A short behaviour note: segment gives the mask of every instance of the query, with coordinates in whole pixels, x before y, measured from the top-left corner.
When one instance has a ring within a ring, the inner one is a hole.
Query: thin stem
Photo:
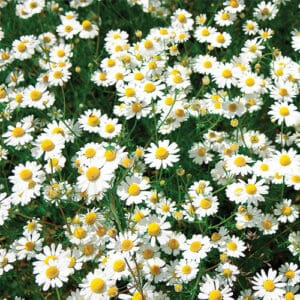
[[[56,289],[57,300],[61,300],[60,294],[58,289],[56,286],[55,291]]]

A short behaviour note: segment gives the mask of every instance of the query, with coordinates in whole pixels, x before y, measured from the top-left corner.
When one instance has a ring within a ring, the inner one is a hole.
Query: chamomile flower
[[[153,258],[148,260],[147,259],[143,268],[145,279],[151,282],[152,281],[155,283],[166,281],[165,275],[166,269],[166,265],[165,261],[157,257],[158,258]]]
[[[147,164],[153,168],[158,169],[162,168],[165,169],[169,167],[172,167],[174,163],[175,163],[179,160],[179,156],[178,154],[179,150],[177,145],[174,141],[171,144],[169,140],[164,140],[162,141],[158,141],[158,145],[151,143],[149,149],[148,147],[144,156],[146,165]]]
[[[98,35],[98,30],[99,30],[97,25],[93,24],[90,20],[86,19],[82,21],[81,26],[79,33],[79,37],[83,39],[92,39]]]
[[[34,86],[28,86],[24,91],[24,103],[27,107],[31,107],[43,110],[51,106],[52,106],[55,101],[55,99],[54,94],[50,93],[47,89],[47,85],[40,83],[38,83]]]
[[[150,188],[149,182],[144,179],[140,175],[136,174],[136,175],[130,177],[126,177],[124,182],[118,187],[117,193],[118,195],[121,199],[122,200],[126,201],[126,205],[137,204],[138,204],[146,200],[149,196],[150,192],[146,190]]]
[[[232,286],[234,282],[237,278],[236,275],[238,275],[240,273],[237,266],[227,262],[225,262],[225,263],[218,266],[217,270],[220,274],[220,278],[224,279],[228,284],[230,286]]]
[[[292,126],[296,123],[297,115],[300,113],[297,111],[297,107],[293,104],[285,102],[276,102],[275,104],[271,105],[270,111],[268,113],[271,117],[271,122],[277,122],[280,126],[283,122],[288,126]]]
[[[274,154],[270,159],[270,162],[278,174],[282,176],[286,176],[292,173],[294,169],[299,169],[300,167],[300,156],[297,151],[290,147],[287,151],[285,150],[280,151],[282,152],[276,151]]]
[[[270,20],[274,19],[278,12],[279,11],[277,6],[274,3],[270,2],[261,1],[254,10],[254,17],[255,17],[259,20]]]
[[[252,159],[249,157],[245,155],[241,154],[236,154],[226,159],[226,170],[227,170],[232,174],[237,175],[241,174],[242,175],[246,175],[252,172],[252,168],[248,164],[252,162]]]
[[[267,273],[263,270],[262,270],[254,276],[252,281],[254,293],[254,296],[257,297],[261,298],[264,300],[275,300],[282,299],[282,298],[284,294],[284,289],[285,283],[282,282],[282,275],[277,275],[277,271],[276,271],[272,269],[268,269]]]
[[[200,285],[200,291],[198,295],[198,299],[204,300],[205,299],[213,300],[217,299],[228,300],[233,300],[233,293],[229,285],[225,285],[217,278],[212,278],[208,275],[207,274],[204,278],[203,276],[202,282]]]
[[[67,82],[68,82],[71,76],[71,73],[67,67],[58,67],[60,66],[52,68],[49,72],[49,86],[62,86]]]
[[[117,253],[109,256],[107,261],[105,264],[105,271],[111,273],[109,274],[113,274],[113,278],[116,280],[121,280],[122,278],[126,278],[131,274],[129,269],[128,267],[128,263],[130,266],[129,257],[126,261],[124,257],[122,257]],[[134,266],[133,262],[132,261],[130,268]]]
[[[21,122],[17,122],[15,126],[9,125],[8,127],[8,131],[6,132],[2,135],[6,144],[12,146],[17,147],[15,148],[19,149],[26,144],[32,141],[33,140],[33,136],[31,134],[34,130],[35,129],[31,126],[34,125],[30,122],[26,122],[22,123]]]
[[[110,182],[114,175],[110,167],[105,164],[101,161],[95,161],[94,163],[88,166],[82,166],[82,174],[78,176],[77,180],[79,188],[81,192],[86,192],[90,196],[95,195],[104,196],[102,195],[110,186]]]
[[[168,237],[170,233],[169,229],[170,229],[171,225],[169,222],[165,221],[165,217],[159,217],[161,218],[151,215],[143,219],[137,224],[137,228],[139,232],[144,233],[146,233],[145,239],[151,242],[151,246],[155,246],[159,241],[159,244],[164,244],[168,242]]]
[[[20,39],[14,40],[12,44],[12,55],[17,59],[22,60],[29,59],[34,55],[38,42],[34,36],[32,35],[24,35],[26,36],[21,36]]]
[[[221,26],[222,27],[229,26],[233,24],[236,18],[236,14],[228,11],[229,10],[223,9],[222,9],[218,11],[215,16],[214,19],[217,25]]]
[[[175,269],[176,276],[178,277],[180,282],[187,283],[191,281],[195,278],[196,278],[198,271],[199,271],[197,266],[193,260],[185,259],[181,259],[176,266]]]
[[[72,20],[64,20],[61,24],[57,26],[56,31],[60,37],[61,37],[67,40],[71,39],[80,32],[81,28],[81,27],[80,23],[76,20],[74,19],[70,19]]]
[[[183,245],[184,245],[186,241],[186,236],[184,235],[185,234],[172,232],[170,235],[167,243],[161,246],[162,251],[170,255],[176,256],[182,251]]]
[[[236,80],[235,75],[236,72],[231,63],[224,63],[226,64],[219,63],[214,69],[212,72],[213,80],[215,81],[219,88],[223,88],[225,87],[229,88],[234,85],[236,84]]]
[[[210,240],[207,236],[199,235],[194,234],[191,239],[188,239],[182,246],[183,253],[182,254],[184,258],[198,262],[206,257],[211,249],[211,245]]]
[[[92,300],[96,300],[100,297],[104,299],[109,299],[109,296],[107,295],[107,291],[109,287],[115,283],[113,279],[112,278],[112,274],[110,275],[106,272],[105,272],[100,269],[96,269],[92,272],[89,272],[83,280],[79,285],[80,289],[80,294],[83,298]]]
[[[227,238],[222,245],[220,250],[227,254],[227,256],[236,258],[245,256],[244,252],[246,249],[247,248],[245,242],[243,241],[239,238],[233,235],[233,236]]]
[[[99,131],[101,118],[101,111],[98,109],[89,109],[86,111],[80,116],[78,121],[80,125],[80,129],[81,128],[85,131],[87,131],[93,133],[98,133]]]
[[[19,260],[26,258],[28,260],[30,260],[35,257],[36,253],[37,252],[41,251],[42,247],[43,239],[37,231],[33,231],[32,233],[28,233],[24,232],[24,235],[14,243],[14,247],[16,252],[17,258]]]
[[[193,26],[194,20],[193,22],[192,16],[189,12],[183,9],[177,9],[171,17],[171,19],[172,27],[173,27],[187,31],[191,30]]]
[[[299,216],[299,212],[298,208],[294,205],[292,204],[292,200],[290,199],[284,199],[281,203],[277,203],[275,208],[274,213],[277,217],[279,222],[286,223],[288,222],[293,223]]]
[[[0,248],[0,276],[2,276],[4,272],[8,272],[8,271],[13,269],[13,267],[12,262],[13,264],[16,260],[16,256],[14,252],[12,251],[7,250],[3,248]]]
[[[212,34],[210,38],[209,37],[208,42],[210,42],[213,47],[218,48],[226,48],[231,44],[232,38],[230,34],[226,32],[220,33],[222,32],[217,32],[213,34]]]

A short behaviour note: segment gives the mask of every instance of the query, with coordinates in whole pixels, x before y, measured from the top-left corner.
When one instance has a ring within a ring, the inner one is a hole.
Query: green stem
[[[57,300],[61,300],[60,294],[58,289],[56,286],[55,291],[56,289]]]

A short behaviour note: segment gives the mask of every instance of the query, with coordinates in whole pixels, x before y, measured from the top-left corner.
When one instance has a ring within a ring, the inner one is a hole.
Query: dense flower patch
[[[196,1],[69,1],[0,1],[0,81],[1,136],[0,155],[0,294],[5,299],[147,299],[272,300],[300,298],[300,272],[299,265],[300,243],[299,202],[300,178],[300,105],[299,96],[300,66],[299,62],[300,36],[299,5],[294,0],[252,1],[248,0]]]

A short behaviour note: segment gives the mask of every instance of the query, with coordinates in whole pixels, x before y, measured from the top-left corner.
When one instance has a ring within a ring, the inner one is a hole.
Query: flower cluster
[[[282,0],[264,1],[227,0],[217,4],[200,4],[205,11],[190,11],[189,6],[178,8],[174,4],[167,10],[167,1],[117,1],[121,7],[136,4],[162,18],[162,24],[150,24],[147,34],[133,27],[135,35],[121,27],[110,26],[114,22],[104,15],[108,5],[105,1],[75,0],[70,2],[21,0],[16,2],[0,1],[1,13],[28,25],[30,30],[20,27],[17,36],[13,37],[8,24],[0,28],[0,77],[3,81],[0,86],[1,131],[0,166],[3,173],[0,183],[0,230],[4,232],[0,240],[0,285],[4,287],[4,297],[15,299],[54,297],[66,299],[181,299],[238,300],[261,299],[265,300],[296,299],[300,297],[300,241],[299,218],[300,162],[299,52],[300,48],[299,30],[292,24],[284,46],[276,24],[281,22],[281,12],[296,6],[293,1]],[[21,273],[18,283],[26,286],[22,292],[10,283],[11,274]],[[41,20],[35,25],[30,24],[31,20]],[[118,17],[123,14],[115,7]]]

